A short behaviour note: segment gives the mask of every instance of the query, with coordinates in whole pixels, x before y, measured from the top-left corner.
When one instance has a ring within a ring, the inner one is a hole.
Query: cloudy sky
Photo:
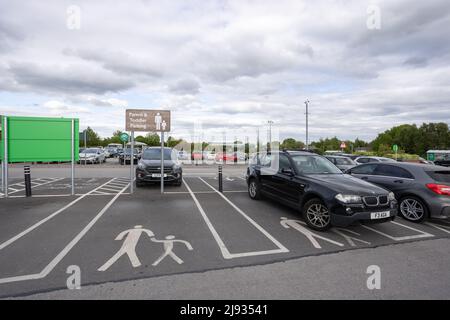
[[[336,135],[344,139],[373,139],[379,132],[398,124],[437,121],[450,122],[450,2],[446,0],[412,1],[402,0],[370,1],[358,0],[322,1],[200,0],[68,1],[58,0],[14,1],[0,0],[0,114],[21,115],[79,117],[83,128],[90,126],[104,136],[110,136],[114,130],[124,129],[125,108],[172,109],[172,135],[191,140],[195,122],[208,137],[235,136],[251,134],[272,119],[282,138],[289,137],[305,140],[305,98],[310,100],[310,135],[312,139]]]

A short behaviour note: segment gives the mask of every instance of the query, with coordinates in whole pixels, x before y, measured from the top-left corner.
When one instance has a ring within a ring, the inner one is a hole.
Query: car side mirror
[[[295,175],[294,174],[293,170],[290,168],[282,168],[281,173],[291,176]]]

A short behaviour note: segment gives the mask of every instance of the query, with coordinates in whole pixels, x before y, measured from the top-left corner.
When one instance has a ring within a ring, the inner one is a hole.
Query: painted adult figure
[[[117,253],[112,257],[102,266],[97,271],[105,271],[121,257],[122,255],[127,254],[133,267],[138,267],[142,264],[136,254],[136,246],[143,232],[144,233],[153,238],[154,234],[151,230],[144,229],[139,224],[132,229],[129,229],[122,232],[114,239],[117,240],[122,240],[126,235],[126,237],[121,247]]]
[[[161,131],[162,117],[160,113],[158,112],[155,116],[154,120],[156,127],[156,131]]]

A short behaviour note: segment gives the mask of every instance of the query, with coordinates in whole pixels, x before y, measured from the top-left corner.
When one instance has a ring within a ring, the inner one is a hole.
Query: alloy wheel
[[[403,216],[407,219],[413,221],[421,220],[423,218],[424,212],[424,208],[422,204],[418,201],[414,199],[408,198],[402,201],[400,205],[400,210]]]
[[[249,192],[251,197],[254,198],[256,196],[257,190],[256,182],[254,181],[252,181],[249,185]]]
[[[310,223],[315,226],[319,228],[322,228],[326,226],[330,223],[330,217],[328,209],[322,204],[317,204],[317,203],[310,206],[309,206],[306,212],[307,217]]]

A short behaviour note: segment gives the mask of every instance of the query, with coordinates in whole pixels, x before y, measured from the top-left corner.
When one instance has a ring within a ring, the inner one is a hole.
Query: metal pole
[[[74,123],[74,119],[72,119],[71,124],[71,195],[74,195],[75,193],[75,185],[74,181],[75,173],[74,159],[75,147],[75,138],[74,131],[75,127]]]
[[[4,166],[5,162],[3,158],[1,164],[1,177],[2,181],[1,182],[1,189],[2,193],[4,193],[5,187],[4,169]],[[3,118],[4,117],[0,116],[0,120],[3,122]],[[3,126],[3,124],[4,123],[0,123],[0,126]]]
[[[219,164],[218,169],[218,176],[219,188],[219,192],[223,192],[223,174],[222,165]]]
[[[131,131],[131,139],[130,166],[130,193],[133,193],[134,175],[134,131]],[[126,162],[126,158],[124,153],[124,162]]]
[[[306,150],[309,150],[309,140],[308,133],[309,135],[308,128],[309,130],[308,125],[308,119],[309,111],[308,113],[309,102],[311,101],[307,100],[304,102],[306,106],[306,114],[305,112],[306,116]]]
[[[86,151],[87,148],[87,129],[85,129],[84,134],[84,145]],[[85,157],[85,167],[87,163],[86,158]],[[81,164],[81,161],[80,162]]]
[[[3,117],[4,121],[3,127],[4,143],[4,195],[6,199],[8,196],[8,134],[7,117],[5,116]]]
[[[161,135],[161,194],[165,193],[164,192],[164,133],[162,130]]]
[[[24,171],[25,189],[26,197],[30,197],[32,196],[31,185],[31,174],[30,167],[31,166],[27,165],[25,166],[24,167]]]

